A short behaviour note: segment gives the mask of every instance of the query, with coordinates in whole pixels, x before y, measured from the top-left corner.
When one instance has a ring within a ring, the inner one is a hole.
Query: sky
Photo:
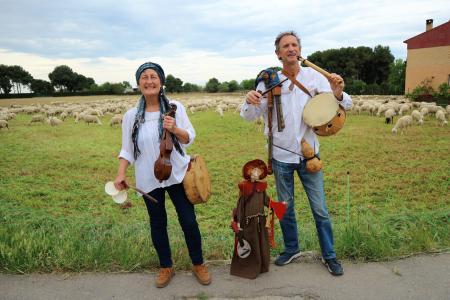
[[[254,78],[261,69],[280,65],[274,53],[274,41],[277,33],[293,29],[301,38],[302,56],[306,57],[315,52],[334,48],[383,45],[389,47],[395,58],[406,59],[407,51],[403,41],[425,31],[425,19],[434,19],[434,28],[450,20],[450,0],[427,1],[407,0],[393,1],[340,1],[322,0],[316,1],[290,0],[268,1],[260,0],[186,1],[168,0],[164,1],[142,0],[129,1],[87,0],[46,1],[0,0],[0,64],[21,66],[37,79],[49,80],[48,75],[57,65],[67,65],[79,74],[94,78],[96,83],[129,81],[132,85],[136,85],[134,74],[139,65],[147,61],[160,63],[166,72],[187,82],[203,85],[212,77],[225,81]]]

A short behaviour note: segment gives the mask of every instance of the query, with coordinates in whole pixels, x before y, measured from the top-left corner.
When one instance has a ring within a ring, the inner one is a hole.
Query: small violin
[[[155,162],[154,167],[154,174],[157,179],[161,182],[168,179],[170,177],[172,170],[172,165],[170,160],[170,156],[173,149],[173,145],[172,134],[166,129],[164,129],[162,137],[160,143],[160,153],[158,158]],[[171,108],[168,112],[163,115],[168,116],[175,118],[175,114],[177,107],[175,104],[170,104]]]

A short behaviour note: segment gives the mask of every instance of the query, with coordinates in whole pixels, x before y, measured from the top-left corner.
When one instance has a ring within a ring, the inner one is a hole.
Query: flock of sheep
[[[33,115],[27,125],[40,124],[48,124],[52,126],[59,126],[72,117],[76,123],[83,121],[88,124],[93,123],[102,125],[101,118],[107,114],[112,114],[113,116],[110,121],[110,125],[113,126],[121,123],[122,115],[128,108],[125,104],[106,100],[86,103],[85,104],[56,102],[49,104],[20,105],[14,104],[7,108],[0,108],[0,120],[2,123],[1,127],[8,127],[8,121],[15,118],[17,114],[24,114]]]
[[[449,124],[445,116],[450,114],[450,105],[448,105],[444,108],[432,102],[412,102],[405,98],[400,96],[382,96],[378,97],[370,96],[361,96],[357,97],[354,97],[351,112],[355,114],[360,114],[365,113],[371,116],[375,116],[379,117],[384,116],[385,120],[385,123],[394,123],[394,117],[399,116],[392,130],[393,134],[399,131],[403,134],[407,128],[413,125],[423,125],[424,120],[431,121],[434,116],[438,125],[443,126]]]
[[[8,120],[15,119],[17,114],[27,114],[32,116],[28,124],[48,124],[52,126],[58,126],[71,119],[76,123],[83,122],[87,124],[94,124],[103,125],[102,120],[106,115],[110,115],[109,126],[121,125],[123,115],[127,110],[136,105],[136,96],[128,99],[106,99],[89,102],[78,103],[53,102],[49,104],[42,104],[24,105],[14,104],[9,107],[0,107],[0,128],[9,128]],[[425,120],[429,121],[434,116],[438,124],[443,126],[448,124],[446,117],[450,112],[450,105],[444,108],[433,103],[421,102],[412,102],[401,96],[353,96],[353,105],[349,113],[358,114],[366,114],[379,117],[384,116],[385,122],[393,124],[394,118],[399,116],[392,130],[393,133],[403,132],[410,126],[415,124],[422,125]],[[213,95],[207,94],[194,96],[181,94],[177,99],[184,104],[188,113],[193,114],[202,111],[212,110],[222,117],[225,111],[239,112],[245,95]]]
[[[24,105],[14,104],[9,107],[0,107],[0,128],[5,128],[9,129],[9,121],[16,118],[16,114],[23,114],[32,115],[28,125],[39,124],[47,124],[51,126],[57,126],[62,124],[71,120],[76,123],[83,122],[87,124],[95,124],[102,125],[102,119],[107,115],[111,116],[109,123],[110,126],[121,125],[123,114],[129,109],[136,106],[137,101],[136,97],[128,99],[105,99],[91,102],[77,103],[53,102],[50,104],[40,104]],[[194,99],[181,95],[181,99],[176,99],[184,104],[188,113],[193,114],[200,111],[213,110],[223,117],[224,111],[231,110],[237,111],[242,101],[243,97],[229,96],[209,97],[201,96]]]

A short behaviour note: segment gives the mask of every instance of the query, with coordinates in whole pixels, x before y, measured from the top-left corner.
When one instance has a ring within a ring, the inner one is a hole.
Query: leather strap
[[[289,80],[302,90],[302,91],[308,95],[312,98],[312,96],[310,92],[298,81],[296,80],[295,76],[291,76],[284,70],[282,70],[282,74],[286,76]]]

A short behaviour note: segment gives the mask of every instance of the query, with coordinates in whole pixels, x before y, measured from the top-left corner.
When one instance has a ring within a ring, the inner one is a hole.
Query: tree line
[[[327,70],[341,75],[345,80],[346,86],[345,90],[350,94],[404,94],[406,62],[401,59],[395,60],[388,46],[383,46],[379,45],[373,48],[364,46],[356,47],[349,47],[337,49],[331,49],[323,51],[318,51],[310,55],[307,59]]]
[[[33,92],[36,96],[50,96],[57,93],[62,94],[72,94],[76,92],[98,93],[111,94],[122,94],[127,88],[131,88],[131,85],[125,81],[121,83],[111,83],[107,82],[98,86],[95,82],[94,79],[75,72],[68,66],[64,65],[58,66],[48,75],[50,81],[36,79],[27,71],[20,66],[15,65],[11,66],[0,64],[0,93],[4,94],[17,93],[22,93],[27,88]]]
[[[341,48],[315,52],[306,58],[312,62],[331,72],[339,74],[345,79],[346,85],[345,90],[350,94],[404,94],[406,61],[399,59],[395,60],[388,46],[377,45],[373,49],[365,46]],[[94,94],[99,93],[122,94],[127,91],[131,91],[131,86],[129,82],[113,83],[107,82],[101,85],[97,85],[94,79],[75,72],[68,66],[64,65],[58,66],[48,75],[49,81],[32,78],[30,73],[20,66],[14,66],[0,65],[0,94],[21,93],[26,87],[37,95],[69,94],[79,92]],[[254,89],[254,79],[245,79],[240,82],[234,80],[221,82],[215,77],[209,79],[205,86],[185,82],[169,73],[166,78],[165,87],[167,92],[171,93],[188,92],[206,92],[210,93],[243,91]]]

